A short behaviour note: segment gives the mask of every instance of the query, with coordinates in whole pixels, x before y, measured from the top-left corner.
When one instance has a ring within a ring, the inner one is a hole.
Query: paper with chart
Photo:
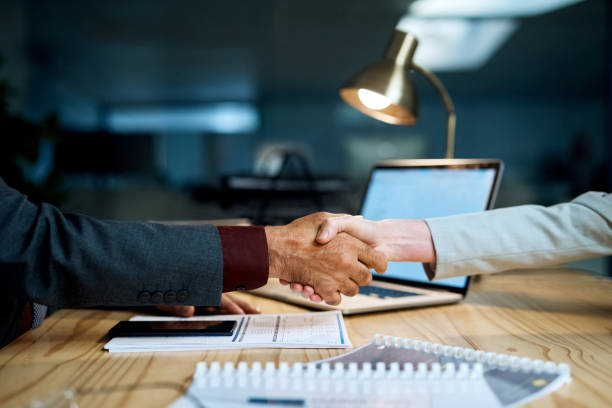
[[[197,316],[189,318],[145,316],[134,316],[131,321],[177,321],[194,320],[198,321],[215,320],[237,320],[237,328],[233,336],[221,336],[121,337],[114,338],[103,347],[110,352],[187,351],[217,349],[256,348],[352,348],[346,329],[342,315],[339,311],[292,314],[232,315]]]

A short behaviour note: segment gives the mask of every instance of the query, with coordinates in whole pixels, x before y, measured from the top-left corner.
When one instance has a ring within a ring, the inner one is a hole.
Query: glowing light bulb
[[[378,93],[365,89],[358,89],[358,96],[360,100],[364,105],[370,109],[375,110],[381,110],[389,106],[391,102],[387,97]]]

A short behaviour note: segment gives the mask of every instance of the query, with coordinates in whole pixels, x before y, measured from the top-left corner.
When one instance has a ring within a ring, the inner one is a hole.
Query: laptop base
[[[270,279],[267,285],[249,292],[261,296],[271,298],[314,309],[325,310],[339,310],[345,315],[418,307],[455,303],[463,299],[460,294],[443,291],[431,290],[383,282],[372,282],[372,286],[404,291],[412,294],[405,297],[383,298],[360,294],[353,297],[342,296],[342,300],[339,306],[329,305],[323,302],[315,303],[291,291],[288,286],[281,285],[277,279]]]

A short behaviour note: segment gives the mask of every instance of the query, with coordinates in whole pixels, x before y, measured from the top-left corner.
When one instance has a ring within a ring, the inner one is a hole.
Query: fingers
[[[301,294],[304,298],[308,299],[312,295],[314,294],[314,290],[311,286],[305,285],[303,285],[297,282],[289,282],[283,279],[279,279],[279,282],[284,285],[289,285],[291,290],[295,293]]]
[[[320,226],[334,227],[334,235],[345,229],[352,231],[350,226],[346,228],[341,224],[328,224],[334,220],[349,220],[362,223],[367,231],[375,230],[373,222],[350,216],[337,216],[327,213],[317,213],[296,220],[284,227],[266,227],[270,261],[270,276],[280,278],[282,284],[289,284],[291,290],[301,294],[306,298],[320,299],[332,305],[338,304],[341,300],[341,294],[352,296],[358,292],[358,286],[369,284],[372,275],[367,268],[371,266],[382,272],[386,269],[386,257],[364,249],[367,243],[344,232],[327,245],[316,244],[315,239]]]
[[[318,296],[315,300],[321,299],[331,305],[335,305],[341,300],[340,295],[355,296],[359,290],[359,286],[367,285],[371,282],[372,276],[369,267],[376,267],[380,272],[386,269],[386,257],[372,249],[362,242],[352,236],[342,233],[334,242],[324,246],[325,250],[326,266],[314,282],[313,288]],[[313,295],[308,293],[309,297]]]
[[[372,279],[372,273],[370,267],[361,262],[357,262],[357,269],[351,278],[359,286],[367,286],[371,283]]]
[[[290,282],[283,279],[279,279],[279,283],[280,283],[285,286],[289,285],[291,290],[296,293],[301,293],[301,295],[305,298],[309,298],[313,293],[314,295],[314,290],[311,286],[305,285],[295,282]]]
[[[261,311],[259,307],[239,298],[232,296],[231,297],[231,298],[235,304],[241,308],[244,313],[249,314],[259,314]],[[229,296],[231,295],[226,295]]]
[[[220,307],[220,312],[228,314],[256,314],[260,312],[260,309],[256,306],[252,305],[245,301],[226,293],[225,292],[222,296]]]
[[[388,262],[385,254],[370,247],[366,245],[361,245],[358,254],[359,261],[368,267],[374,269],[381,274],[386,271]]]
[[[219,312],[225,314],[240,314],[238,315],[245,314],[244,310],[239,306],[239,305],[232,301],[226,301],[224,305],[222,302],[222,306],[219,311]]]
[[[304,285],[301,293],[304,298],[311,300],[311,301],[316,303],[320,303],[323,301],[320,295],[313,290],[315,289],[310,286],[306,285]],[[289,282],[286,283],[289,284]],[[369,269],[368,272],[369,274]]]
[[[303,289],[303,285],[299,283],[295,282],[291,282],[293,283],[290,283],[290,288],[293,292],[297,293],[301,293]]]
[[[335,293],[331,293],[327,296],[325,296],[323,300],[328,304],[334,306],[339,305],[341,301],[341,296],[339,292],[333,292]]]
[[[302,297],[306,298],[307,299],[314,294],[314,288],[310,287],[312,286],[304,285],[301,293]]]
[[[322,302],[322,298],[315,292],[314,288],[308,285],[300,285],[304,287],[301,291],[301,296],[314,302],[318,303]],[[287,281],[285,281],[287,286],[291,284]]]
[[[350,279],[343,281],[340,287],[340,293],[351,297],[356,295],[359,291],[359,287],[357,283]]]
[[[158,310],[175,315],[181,317],[190,317],[194,315],[195,311],[195,306],[185,306],[163,305],[156,306]]]

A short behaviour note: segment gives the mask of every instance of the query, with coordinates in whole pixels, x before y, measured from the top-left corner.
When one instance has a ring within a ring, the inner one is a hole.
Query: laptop
[[[377,220],[397,218],[402,219],[420,219],[475,212],[493,208],[504,165],[499,159],[428,159],[424,160],[396,160],[380,162],[372,170],[362,202],[360,212],[366,219]],[[383,275],[373,272],[373,279],[370,285],[360,287],[359,294],[353,297],[342,296],[342,302],[336,306],[312,302],[294,293],[274,279],[262,288],[256,289],[252,293],[316,309],[339,310],[346,315],[404,308],[454,303],[464,298],[468,291],[471,277],[459,277],[429,282],[421,263],[390,262],[387,270]]]

